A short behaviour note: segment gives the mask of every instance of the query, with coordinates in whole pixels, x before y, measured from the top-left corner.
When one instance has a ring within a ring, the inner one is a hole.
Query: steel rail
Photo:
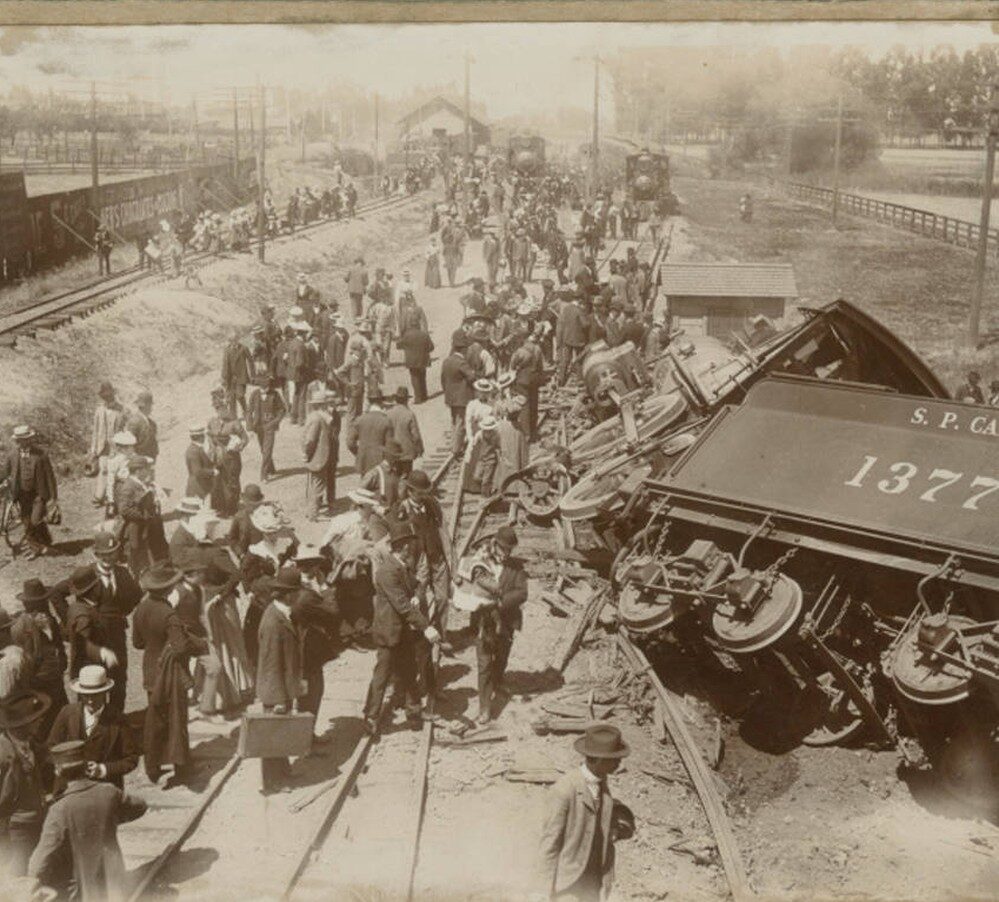
[[[152,284],[178,277],[147,269],[141,270],[135,266],[100,280],[93,281],[80,288],[70,289],[47,297],[0,316],[0,336],[17,336],[36,327],[39,322],[51,316],[62,317],[53,326],[69,320],[75,315],[72,308],[94,301],[99,302],[78,313],[90,312],[104,305],[98,300],[104,297],[106,305],[117,301],[115,293],[147,280]],[[275,246],[321,228],[349,223],[364,214],[401,207],[419,198],[420,194],[378,199],[357,208],[357,216],[350,219],[326,219],[307,224],[290,233],[273,236],[264,240]],[[198,268],[224,258],[212,251],[198,251],[184,260],[185,267],[197,264]],[[17,319],[11,325],[4,325],[4,320]]]

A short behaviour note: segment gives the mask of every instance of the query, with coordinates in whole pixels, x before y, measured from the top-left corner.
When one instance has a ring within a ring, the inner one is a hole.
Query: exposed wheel
[[[646,441],[663,432],[679,420],[686,410],[686,403],[677,391],[667,394],[653,395],[641,402],[636,413],[640,441]],[[619,416],[614,416],[585,432],[570,444],[570,452],[574,463],[581,463],[606,456],[625,441]]]
[[[0,530],[3,534],[5,542],[15,555],[22,549],[25,540],[26,531],[16,503],[12,501],[6,501],[0,513]]]
[[[637,485],[651,474],[653,466],[649,462],[635,459],[633,455],[622,455],[607,466],[587,475],[568,490],[561,500],[559,507],[562,516],[571,521],[580,521],[592,518],[600,511],[610,512],[624,504],[618,493],[625,481]]]

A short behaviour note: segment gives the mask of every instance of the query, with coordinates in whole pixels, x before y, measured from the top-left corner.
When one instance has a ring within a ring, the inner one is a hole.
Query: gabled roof
[[[667,263],[661,265],[661,282],[663,294],[674,296],[717,297],[797,297],[798,293],[792,264],[778,263]]]
[[[404,130],[408,130],[417,122],[441,110],[447,110],[460,118],[464,119],[464,110],[455,103],[439,95],[432,98],[399,119],[398,123]],[[471,115],[469,117],[471,126],[483,129],[487,127],[482,121]]]

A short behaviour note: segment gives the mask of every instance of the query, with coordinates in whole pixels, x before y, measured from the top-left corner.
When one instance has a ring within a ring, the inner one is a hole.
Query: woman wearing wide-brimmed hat
[[[36,738],[41,720],[51,706],[51,700],[41,692],[21,689],[0,702],[0,872],[9,879],[24,876],[27,871],[28,860],[39,839],[44,816],[45,794],[40,768],[43,752]]]

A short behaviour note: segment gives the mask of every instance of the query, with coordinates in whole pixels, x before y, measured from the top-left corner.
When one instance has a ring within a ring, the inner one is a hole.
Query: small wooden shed
[[[799,298],[792,265],[783,263],[714,263],[667,262],[661,266],[661,294],[673,328],[682,328],[687,335],[709,335],[725,340],[734,332],[747,331],[751,328],[750,318],[761,314],[778,323],[784,317],[787,305]]]

